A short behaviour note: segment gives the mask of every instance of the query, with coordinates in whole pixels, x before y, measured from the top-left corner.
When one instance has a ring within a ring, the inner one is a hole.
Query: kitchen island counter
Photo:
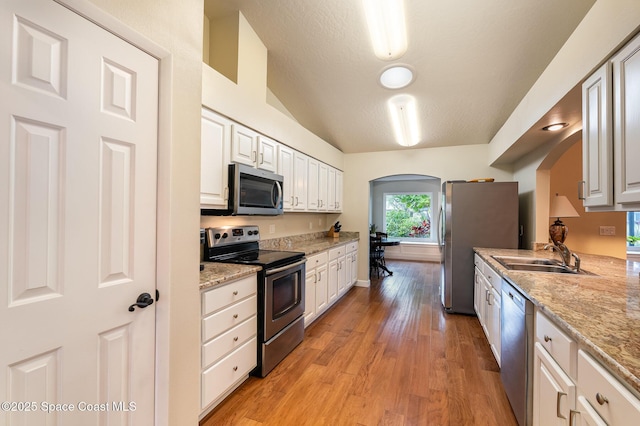
[[[516,271],[507,269],[491,256],[512,256],[560,259],[557,254],[547,251],[480,248],[474,248],[475,252],[498,273],[517,287],[542,311],[552,319],[577,341],[579,346],[600,361],[640,396],[640,262],[633,262],[606,256],[580,254],[581,268],[595,275],[579,274],[566,274]]]

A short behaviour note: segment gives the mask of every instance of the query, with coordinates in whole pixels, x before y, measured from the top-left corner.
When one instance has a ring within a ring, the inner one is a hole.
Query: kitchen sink
[[[560,261],[553,259],[526,257],[491,256],[506,268],[512,270],[532,272],[553,273],[583,274],[594,275],[584,270],[577,271],[573,268],[562,264]]]
[[[505,267],[510,264],[529,265],[561,265],[560,261],[553,259],[540,258],[526,257],[518,257],[496,256],[491,256],[499,262]]]

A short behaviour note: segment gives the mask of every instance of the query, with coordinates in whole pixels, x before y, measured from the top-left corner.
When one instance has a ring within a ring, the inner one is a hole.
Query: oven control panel
[[[259,227],[255,225],[245,225],[241,226],[229,226],[206,228],[205,232],[206,238],[206,245],[210,248],[230,244],[234,244],[246,242],[252,242],[259,241]]]

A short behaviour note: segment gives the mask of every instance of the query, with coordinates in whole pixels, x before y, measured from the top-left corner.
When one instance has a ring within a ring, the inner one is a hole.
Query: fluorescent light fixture
[[[561,122],[563,123],[556,123],[543,127],[542,130],[547,131],[557,131],[568,126],[568,123]]]
[[[394,96],[388,100],[388,107],[391,118],[395,136],[397,143],[404,146],[413,146],[420,142],[421,137],[418,123],[416,102],[413,96],[403,94]]]
[[[403,0],[363,0],[363,4],[373,46],[375,55],[380,59],[389,60],[396,59],[402,56],[407,50],[407,39],[405,26],[404,5]]]
[[[390,89],[398,89],[403,88],[407,86],[413,82],[414,76],[413,72],[409,67],[402,65],[397,66],[393,66],[388,68],[383,71],[380,77],[380,82],[383,87]]]

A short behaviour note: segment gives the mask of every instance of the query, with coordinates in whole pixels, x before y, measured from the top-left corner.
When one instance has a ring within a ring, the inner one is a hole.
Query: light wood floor
[[[445,314],[438,300],[439,264],[389,261],[388,266],[395,275],[373,280],[370,289],[354,287],[330,310],[306,329],[305,340],[264,379],[252,377],[220,405],[200,426],[240,425],[517,425],[500,381],[499,371],[476,317]]]

